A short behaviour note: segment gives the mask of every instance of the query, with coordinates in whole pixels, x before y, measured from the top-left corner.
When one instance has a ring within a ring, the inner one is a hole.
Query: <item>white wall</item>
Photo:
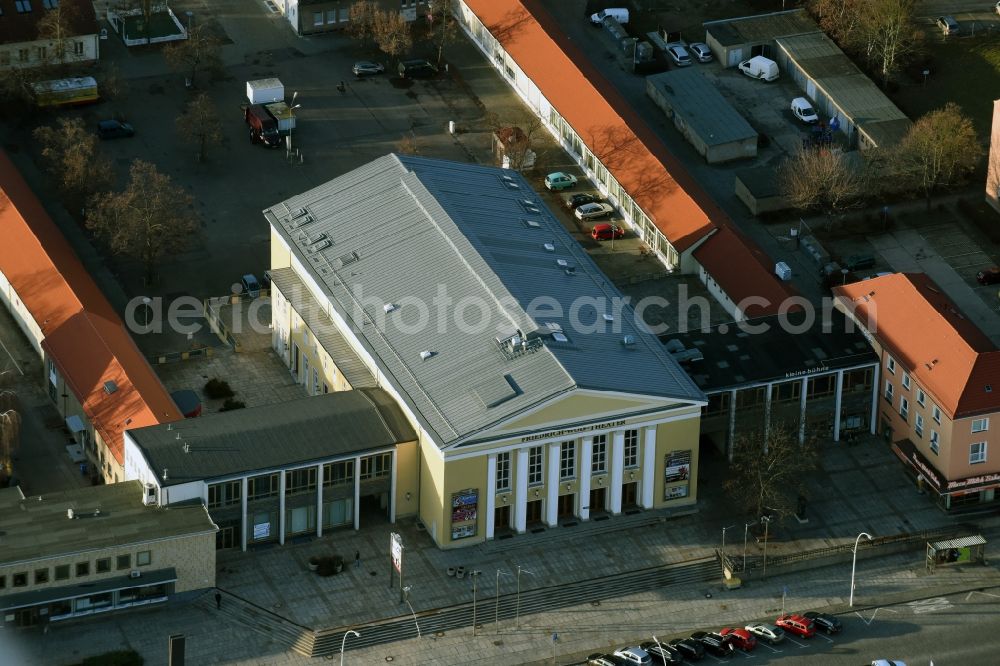
[[[44,62],[56,62],[56,51],[55,42],[51,40],[34,40],[36,41],[13,42],[0,45],[0,69],[12,69],[36,66]],[[99,38],[96,34],[71,37],[66,42],[65,60],[67,63],[96,61],[99,57]],[[20,60],[20,52],[25,49],[29,52],[27,61]],[[39,52],[39,47],[46,47],[46,58],[42,59]],[[83,51],[77,55],[75,47],[78,43]],[[40,0],[35,0],[34,4],[41,4]],[[13,2],[9,7],[13,12]]]

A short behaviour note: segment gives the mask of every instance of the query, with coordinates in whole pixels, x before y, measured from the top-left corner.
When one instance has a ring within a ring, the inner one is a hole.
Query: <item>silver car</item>
[[[713,59],[713,55],[707,44],[699,42],[688,45],[688,49],[691,53],[699,62],[704,63],[711,62]]]
[[[585,220],[603,218],[612,215],[614,209],[611,205],[603,203],[589,203],[576,208],[575,215],[579,220]]]
[[[352,70],[355,76],[359,76],[373,75],[383,73],[385,69],[383,64],[371,61],[358,61],[353,65]]]
[[[760,639],[768,642],[772,644],[776,644],[781,642],[785,639],[785,634],[784,630],[771,624],[761,623],[755,623],[744,626],[746,630]]]
[[[685,47],[681,45],[672,45],[668,47],[667,51],[676,66],[682,67],[691,65],[693,62],[689,53]]]

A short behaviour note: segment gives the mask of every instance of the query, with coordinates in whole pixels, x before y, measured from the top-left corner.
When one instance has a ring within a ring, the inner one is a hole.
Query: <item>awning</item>
[[[909,464],[922,474],[935,491],[942,495],[958,493],[976,492],[991,488],[1000,487],[1000,473],[994,473],[954,480],[947,480],[933,465],[925,456],[918,451],[912,441],[904,439],[893,443],[892,449],[902,461]]]
[[[75,434],[76,433],[85,431],[86,427],[78,415],[72,415],[67,417],[65,421],[67,426],[71,433]]]
[[[937,542],[929,544],[936,551],[969,547],[981,545],[986,545],[986,540],[980,535],[975,535],[955,539]]]
[[[118,576],[87,583],[43,589],[0,597],[0,611],[5,611],[44,604],[112,591],[175,582],[177,578],[174,567],[151,571],[140,570],[140,577]]]

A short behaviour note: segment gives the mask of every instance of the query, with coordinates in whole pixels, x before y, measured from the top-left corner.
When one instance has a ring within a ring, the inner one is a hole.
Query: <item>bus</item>
[[[32,84],[37,106],[42,107],[50,107],[73,106],[97,102],[99,98],[96,79],[92,77],[77,77],[37,82]]]

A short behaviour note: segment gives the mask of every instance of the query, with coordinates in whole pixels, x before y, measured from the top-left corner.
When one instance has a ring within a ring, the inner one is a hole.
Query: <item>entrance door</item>
[[[296,343],[294,341],[291,346],[291,363],[293,375],[297,378],[299,377],[299,366],[300,358],[299,349]]]
[[[30,627],[38,624],[38,607],[32,607],[15,610],[15,626],[22,627]]]
[[[593,515],[596,513],[604,512],[607,510],[606,505],[606,488],[597,488],[590,491],[590,514]]]
[[[573,516],[574,513],[576,494],[560,495],[558,501],[558,518],[568,518]]]
[[[637,483],[628,483],[622,485],[622,506],[625,508],[629,508],[637,506],[638,502]]]
[[[220,526],[219,530],[216,534],[216,549],[224,549],[233,548],[236,546],[235,539],[235,529],[231,526]]]
[[[542,499],[527,502],[526,511],[526,523],[529,525],[541,522],[542,518]]]
[[[496,507],[494,514],[494,533],[510,529],[510,507],[505,505],[505,506]]]

